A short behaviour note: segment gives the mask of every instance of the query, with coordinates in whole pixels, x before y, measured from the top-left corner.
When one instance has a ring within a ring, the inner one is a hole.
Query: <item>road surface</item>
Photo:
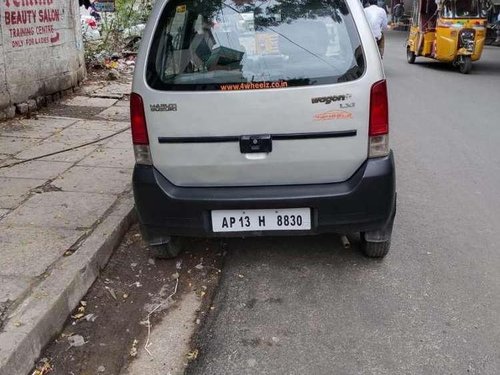
[[[500,48],[488,47],[470,75],[463,75],[445,65],[421,58],[413,65],[407,65],[404,42],[405,33],[390,33],[387,38],[385,64],[390,93],[391,117],[391,139],[397,162],[398,208],[391,253],[382,261],[366,259],[361,255],[355,237],[352,250],[343,250],[337,236],[230,240],[222,280],[214,301],[215,309],[200,335],[198,360],[188,370],[192,374],[500,374],[500,195]]]

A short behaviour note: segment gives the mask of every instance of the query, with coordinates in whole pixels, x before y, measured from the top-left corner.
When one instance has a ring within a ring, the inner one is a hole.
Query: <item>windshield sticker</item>
[[[288,82],[284,81],[280,81],[272,82],[262,81],[264,82],[253,82],[233,84],[220,84],[220,91],[231,91],[250,90],[267,89],[280,88],[284,88],[288,87]]]
[[[353,115],[352,113],[347,111],[341,110],[332,110],[330,111],[329,111],[317,114],[314,115],[314,120],[317,121],[342,120],[345,120],[352,119]]]
[[[327,104],[333,103],[331,102],[345,101],[351,98],[353,96],[350,94],[345,94],[343,95],[337,95],[321,97],[311,98],[312,104],[322,103]]]
[[[177,111],[177,104],[151,104],[150,107],[150,111],[153,112],[164,112]]]
[[[262,55],[269,55],[276,54],[276,55],[280,54],[279,42],[279,38],[277,34],[269,33],[256,33],[255,36],[256,50],[257,54]]]

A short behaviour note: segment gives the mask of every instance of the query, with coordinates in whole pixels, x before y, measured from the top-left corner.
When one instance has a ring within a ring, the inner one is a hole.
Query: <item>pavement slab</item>
[[[132,179],[132,174],[130,169],[107,168],[97,167],[83,167],[75,166],[53,181],[52,185],[64,191],[96,193],[106,193],[119,194],[128,189]]]
[[[0,226],[0,243],[2,243],[1,257],[2,261],[2,267],[0,271],[0,275],[9,277],[20,276],[29,278],[38,276],[44,273],[48,267],[66,252],[85,233],[81,230],[72,230],[68,229],[43,227],[44,228],[8,226],[3,219]]]
[[[104,137],[111,135],[114,132],[110,129],[94,129],[91,131],[84,129],[71,126],[55,134],[46,140],[48,142],[60,142],[65,144],[69,146],[74,146],[83,144],[89,142],[96,141]]]
[[[62,130],[77,121],[77,119],[55,118],[50,118],[40,117],[37,119],[28,119],[16,120],[0,126],[0,135],[5,136],[11,136],[25,138],[38,138],[42,139],[47,138],[57,132]]]
[[[37,139],[32,139],[16,137],[6,137],[0,136],[0,149],[3,154],[7,154],[12,155],[16,154],[24,150],[32,147],[38,144],[41,141]]]
[[[77,148],[69,151],[63,152],[50,156],[42,158],[47,161],[55,161],[75,163],[78,162],[91,153],[96,150],[99,146],[99,144],[93,144],[91,145]]]
[[[130,128],[130,124],[128,122],[120,121],[112,121],[100,119],[101,120],[92,120],[78,121],[70,127],[73,129],[79,129],[87,131],[100,131],[102,130],[115,132],[121,130],[125,129]]]
[[[75,163],[75,162],[79,161],[96,149],[98,148],[98,144],[94,144],[82,147],[65,152],[60,152],[79,145],[80,145],[86,142],[77,143],[75,139],[73,145],[67,143],[45,140],[39,145],[24,151],[16,155],[16,158],[25,160],[51,154],[59,151],[60,153],[50,156],[43,157],[43,161],[59,161]]]
[[[10,167],[0,169],[0,177],[24,178],[39,179],[46,179],[46,180],[55,178],[66,170],[71,167],[71,163],[36,160],[27,162]]]
[[[96,117],[101,118],[108,120],[121,121],[127,122],[130,121],[130,110],[128,107],[118,106],[113,106],[98,114]]]
[[[119,168],[132,168],[135,162],[132,147],[125,149],[110,148],[106,147],[103,147],[95,151],[78,163],[78,165],[83,166],[90,166],[92,167],[101,166]]]
[[[131,93],[131,83],[114,83],[94,90],[91,94],[91,96],[96,97],[105,97],[118,98],[120,99],[127,95]]]
[[[115,105],[115,106],[124,107],[130,108],[130,101],[125,98],[122,100],[118,101]]]
[[[26,199],[30,191],[34,188],[43,184],[47,181],[43,179],[15,178],[0,177],[0,208],[5,209],[11,209],[15,208]]]
[[[12,156],[8,155],[0,155],[0,167],[4,165],[11,164],[19,160],[12,158]]]
[[[9,303],[14,301],[18,299],[20,295],[24,293],[29,287],[31,278],[14,277],[10,276],[4,276],[0,274],[0,284],[2,287],[0,290],[0,305]]]
[[[67,106],[95,107],[101,107],[105,108],[114,105],[117,101],[117,99],[112,99],[92,97],[82,96],[77,96],[63,101],[62,100],[61,104]]]
[[[65,192],[55,191],[35,195],[30,198],[20,207],[9,214],[3,221],[4,225],[12,225],[38,227],[56,227],[72,229],[83,228],[90,228],[110,207],[116,199],[116,195],[73,192]]]
[[[109,139],[109,141],[105,143],[105,147],[108,148],[129,149],[131,149],[132,145],[132,138],[130,130],[129,130],[113,137]]]

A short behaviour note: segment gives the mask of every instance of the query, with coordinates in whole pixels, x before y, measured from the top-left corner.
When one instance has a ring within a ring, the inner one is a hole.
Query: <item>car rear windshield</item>
[[[365,64],[360,40],[351,14],[344,0],[189,0],[182,1],[174,0],[167,3],[159,20],[150,49],[146,78],[150,87],[161,90],[222,90],[227,91],[327,84],[355,80],[363,74]]]

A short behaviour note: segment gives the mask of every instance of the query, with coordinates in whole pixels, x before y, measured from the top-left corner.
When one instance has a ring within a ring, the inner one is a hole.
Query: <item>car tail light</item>
[[[386,81],[382,80],[374,84],[371,89],[370,106],[369,133],[369,157],[372,158],[385,156],[389,154],[389,139],[388,102]]]
[[[141,145],[149,145],[148,133],[147,132],[146,121],[143,101],[140,95],[132,92],[130,100],[131,122],[132,137],[134,145],[140,144]]]
[[[132,92],[130,100],[131,125],[132,137],[136,162],[138,164],[142,164],[151,165],[152,163],[149,145],[149,141],[146,123],[146,120],[143,101],[141,96]]]

